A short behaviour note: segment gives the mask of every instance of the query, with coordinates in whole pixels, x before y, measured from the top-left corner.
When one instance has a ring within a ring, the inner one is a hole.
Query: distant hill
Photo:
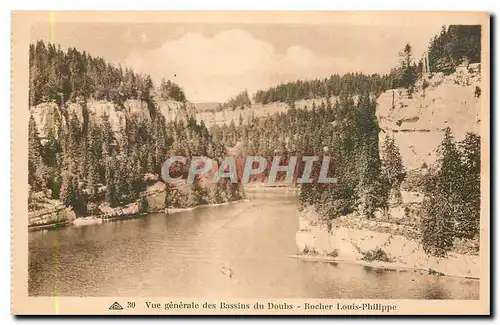
[[[196,111],[201,112],[214,110],[221,104],[218,102],[204,102],[200,103],[194,103],[196,110]]]

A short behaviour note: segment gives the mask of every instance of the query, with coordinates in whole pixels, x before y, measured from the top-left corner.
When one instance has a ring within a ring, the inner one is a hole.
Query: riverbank
[[[343,216],[333,220],[330,229],[318,222],[318,216],[310,206],[299,213],[300,225],[296,235],[297,247],[301,258],[311,259],[328,262],[339,261],[375,267],[388,268],[410,269],[426,271],[432,274],[478,279],[480,276],[479,255],[453,252],[442,258],[427,255],[424,251],[414,228],[402,223],[396,224],[386,221],[368,220],[356,215]]]
[[[270,184],[266,182],[255,182],[251,183],[245,184],[244,188],[247,189],[271,189],[269,190],[275,189],[280,190],[285,189],[289,189],[300,190],[300,186],[296,184],[278,183],[274,184]]]
[[[31,296],[50,296],[53,292],[55,271],[63,281],[59,281],[59,294],[67,296],[111,296],[118,291],[137,296],[161,296],[167,288],[179,298],[187,296],[213,298],[213,288],[217,287],[217,298],[238,297],[242,299],[254,297],[272,298],[278,295],[292,299],[403,299],[447,299],[462,300],[479,299],[479,281],[446,277],[429,276],[426,272],[411,272],[381,271],[374,267],[354,265],[342,262],[305,261],[285,257],[296,252],[294,237],[297,230],[297,202],[284,192],[273,191],[276,195],[271,200],[264,194],[248,203],[232,204],[226,206],[199,208],[187,213],[178,213],[167,216],[162,213],[149,215],[124,222],[86,227],[67,227],[54,231],[31,233],[29,238],[30,260],[30,280],[28,289]],[[60,246],[63,259],[57,266],[52,263],[55,241]],[[231,280],[221,269],[222,265],[232,270]]]
[[[63,222],[53,222],[45,224],[39,225],[29,225],[28,228],[28,232],[39,231],[53,229],[60,229],[58,228],[69,226],[73,224],[73,222],[71,221],[65,221]]]
[[[429,269],[414,267],[409,266],[401,263],[395,262],[387,262],[375,261],[369,262],[361,260],[348,259],[344,259],[333,257],[316,255],[306,254],[287,255],[288,258],[298,259],[306,261],[314,262],[337,263],[342,263],[362,266],[387,271],[410,272],[418,272],[424,274],[444,276],[458,278],[463,278],[473,280],[480,280],[479,277],[451,274],[439,274],[438,271],[429,268]]]
[[[142,194],[140,199],[134,202],[121,206],[112,208],[107,204],[103,202],[98,207],[98,212],[87,216],[76,217],[73,211],[70,207],[64,207],[58,200],[52,200],[52,206],[44,210],[35,211],[30,213],[30,220],[39,221],[28,225],[28,231],[34,231],[62,227],[71,225],[78,226],[84,226],[100,224],[106,222],[127,219],[142,215],[148,213],[168,213],[169,214],[194,210],[203,207],[215,207],[251,201],[245,198],[239,200],[217,203],[201,204],[193,207],[183,208],[165,208],[165,195],[166,191],[165,184],[161,182],[156,182],[148,187]],[[65,216],[68,210],[72,213],[70,217]],[[58,215],[64,212],[64,217]],[[57,208],[51,207],[56,205]],[[146,202],[145,206],[142,202]]]
[[[189,211],[195,210],[201,208],[210,208],[222,206],[226,206],[238,203],[249,202],[250,202],[250,199],[248,199],[244,198],[239,200],[221,203],[205,204],[187,208],[166,208],[162,211],[156,211],[159,212],[164,212],[168,214],[170,214]]]
[[[157,208],[152,210],[148,208],[148,212],[140,212],[139,208],[138,203],[134,203],[121,207],[116,208],[109,212],[104,215],[98,216],[92,216],[77,218],[71,222],[76,226],[82,226],[100,224],[107,222],[128,219],[132,217],[143,215],[150,213],[161,213],[172,214],[181,212],[185,212],[195,210],[199,208],[209,208],[221,206],[225,206],[245,202],[249,202],[249,199],[242,199],[240,200],[234,201],[217,204],[204,204],[193,207],[187,208]]]
[[[161,213],[165,212],[165,200],[166,190],[165,183],[158,181],[154,181],[158,177],[154,175],[154,177],[148,176],[153,180],[146,188],[137,201],[120,206],[112,208],[104,202],[100,203],[96,209],[88,215],[82,216],[77,216],[71,207],[65,206],[61,201],[48,198],[49,194],[45,193],[41,193],[33,195],[34,204],[34,210],[29,213],[28,229],[31,231],[61,227],[71,225],[82,226],[102,223],[108,221],[127,218],[143,213]],[[244,189],[250,191],[250,197],[254,191],[268,191],[273,192],[277,190],[297,191],[299,189],[289,184],[276,184],[271,186],[266,183],[254,183],[245,185]],[[231,201],[220,203],[211,203],[198,205],[193,207],[179,208],[169,208],[167,213],[175,213],[193,210],[201,206],[208,207],[214,207],[236,203],[246,199]],[[188,197],[191,191],[190,187],[178,188]],[[204,200],[208,202],[213,202],[212,198],[208,197]],[[144,199],[148,204],[142,205]]]

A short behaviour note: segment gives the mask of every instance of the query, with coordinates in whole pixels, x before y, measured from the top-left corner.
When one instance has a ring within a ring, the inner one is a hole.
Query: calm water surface
[[[200,208],[192,211],[170,214],[151,214],[140,218],[79,227],[72,226],[57,230],[31,232],[29,236],[29,294],[47,296],[154,296],[212,298],[369,298],[479,299],[479,281],[447,277],[432,276],[411,271],[404,272],[384,271],[350,264],[311,262],[288,258],[288,254],[296,254],[295,233],[298,228],[297,202],[293,191],[281,190],[253,191],[247,190],[250,201],[226,206]],[[221,272],[222,265],[233,269],[234,275],[231,279]]]

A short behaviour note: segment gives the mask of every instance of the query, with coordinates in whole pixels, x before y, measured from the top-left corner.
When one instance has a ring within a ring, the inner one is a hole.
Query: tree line
[[[216,108],[216,111],[220,111],[228,109],[234,110],[238,108],[243,109],[247,107],[251,106],[252,103],[247,90],[244,90],[224,103],[219,103]]]
[[[30,44],[29,51],[29,106],[35,106],[40,103],[52,101],[62,105],[69,101],[92,98],[98,100],[105,100],[122,105],[126,99],[137,99],[146,100],[154,94],[163,99],[171,99],[179,101],[185,101],[185,96],[181,88],[173,82],[163,80],[157,89],[150,76],[145,74],[139,74],[128,68],[116,67],[112,64],[99,57],[93,57],[84,51],[80,51],[75,48],[68,48],[66,52],[51,42],[46,45],[43,41],[39,41],[35,44]]]
[[[365,92],[374,93],[376,96],[389,89],[400,88],[408,89],[410,96],[413,92],[415,84],[422,72],[424,62],[420,59],[415,59],[412,52],[412,46],[408,42],[399,54],[400,62],[387,74],[377,74],[367,75],[360,73],[348,73],[344,75],[334,74],[328,78],[312,80],[298,80],[293,82],[283,83],[265,90],[258,90],[254,96],[254,102],[265,104],[273,102],[284,102],[288,103],[298,100],[337,96],[341,94],[359,95]],[[428,48],[429,67],[431,72],[444,72],[448,74],[454,72],[457,66],[466,60],[470,63],[480,62],[481,52],[481,25],[451,25],[447,27],[444,26],[439,34],[434,36],[430,42]]]
[[[447,27],[443,26],[439,34],[434,36],[429,45],[429,63],[431,72],[443,72],[447,74],[454,72],[457,66],[466,60],[470,63],[479,63],[481,60],[481,25],[451,25]]]
[[[310,80],[299,80],[287,83],[283,83],[265,90],[259,90],[254,94],[254,102],[265,104],[273,102],[280,102],[291,103],[299,100],[319,98],[329,98],[333,96],[337,97],[342,94],[352,96],[359,96],[366,92],[373,94],[377,97],[382,93],[389,89],[400,88],[407,88],[411,94],[415,83],[421,75],[422,69],[422,64],[421,60],[417,63],[413,56],[411,44],[406,44],[399,54],[400,59],[399,64],[386,74],[375,74],[367,75],[359,72],[353,73],[348,73],[343,75],[333,74],[329,78]]]
[[[311,99],[321,97],[327,97],[338,96],[342,93],[352,95],[358,95],[366,92],[379,94],[392,87],[393,77],[390,75],[381,75],[377,74],[367,75],[360,73],[350,73],[343,75],[335,74],[326,79],[304,80],[299,80],[278,85],[265,90],[260,90],[255,93],[254,98],[254,102],[265,104],[273,102],[284,102],[288,103],[303,99]]]
[[[437,165],[428,172],[423,181],[422,187],[425,193],[424,208],[424,216],[422,223],[423,244],[425,251],[432,255],[443,256],[453,248],[455,239],[473,239],[479,237],[481,186],[480,182],[481,166],[480,136],[469,132],[463,141],[457,142],[452,135],[449,127],[444,131],[444,137],[439,149],[439,157]]]

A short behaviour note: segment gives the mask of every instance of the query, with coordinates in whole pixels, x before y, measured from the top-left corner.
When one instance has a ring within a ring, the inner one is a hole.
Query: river
[[[210,298],[327,298],[434,299],[479,299],[479,281],[458,278],[434,276],[412,271],[403,272],[382,270],[350,264],[340,263],[310,262],[286,257],[296,253],[295,234],[298,228],[297,202],[293,190],[271,189],[267,190],[246,190],[250,201],[215,207],[201,207],[195,210],[170,214],[150,214],[139,218],[78,227],[72,226],[55,230],[30,232],[29,237],[29,294],[39,296],[148,296]],[[234,275],[230,277],[220,272],[223,266],[230,268]]]

